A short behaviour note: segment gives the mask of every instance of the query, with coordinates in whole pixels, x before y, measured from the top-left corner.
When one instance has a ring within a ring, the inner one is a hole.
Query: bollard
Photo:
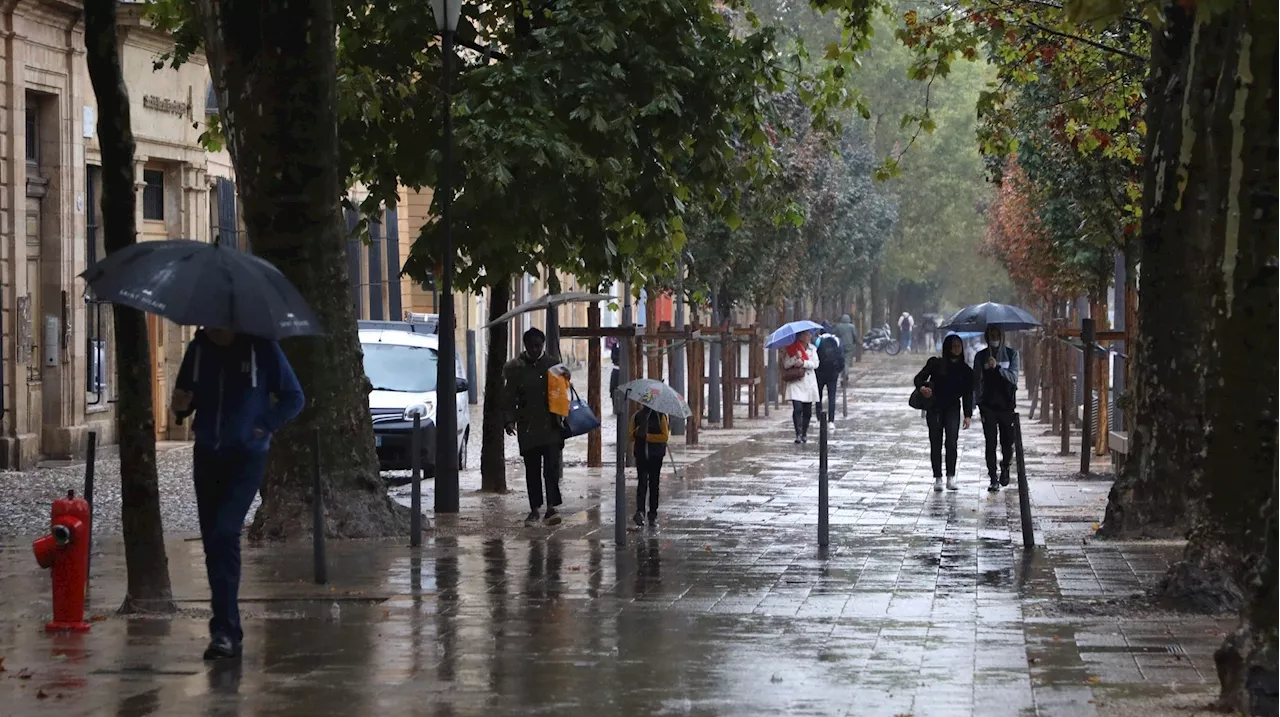
[[[90,524],[92,524],[93,516],[95,480],[96,446],[97,436],[96,432],[89,431],[87,439],[85,474],[83,494],[84,498],[89,508]],[[88,590],[92,556],[92,531],[88,536],[88,554],[86,560],[86,588]]]
[[[421,461],[422,440],[421,431],[421,416],[416,413],[413,417],[412,431],[410,443],[411,459],[411,513],[410,520],[411,540],[410,547],[421,547],[422,529],[421,480],[422,476]]]
[[[828,430],[826,416],[821,403],[818,406],[817,415],[819,423],[819,487],[818,544],[821,549],[827,547],[829,540],[828,509],[829,496],[828,491]]]
[[[847,419],[848,417],[848,402],[847,389],[848,381],[847,368],[844,377],[841,383],[842,397],[842,418]]]
[[[1018,478],[1019,502],[1024,548],[1035,548],[1035,543],[1031,510],[1020,421],[1020,414],[1015,412],[1014,417],[1014,433]]]
[[[475,329],[468,329],[466,333],[466,374],[468,378],[468,405],[478,405],[479,401],[478,389],[479,383],[477,379],[478,374],[477,367],[477,337]]]
[[[321,441],[320,432],[318,428],[313,431],[313,547],[314,579],[316,584],[327,584],[327,570],[325,548],[325,531],[323,497],[323,489],[321,475],[321,463],[320,459]]]

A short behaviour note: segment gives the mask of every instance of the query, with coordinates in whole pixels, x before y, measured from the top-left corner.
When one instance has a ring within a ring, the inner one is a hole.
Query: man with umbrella
[[[243,638],[238,607],[238,592],[241,568],[240,537],[245,518],[263,479],[272,435],[302,410],[305,399],[297,378],[277,342],[217,328],[199,330],[188,347],[175,383],[171,408],[180,421],[195,412],[194,480],[200,528],[211,595],[210,643],[203,656],[206,661],[239,657]]]
[[[563,521],[555,509],[563,502],[559,487],[561,468],[561,450],[563,446],[562,418],[551,412],[548,400],[547,373],[560,361],[545,351],[546,336],[540,329],[530,328],[523,336],[524,351],[517,357],[507,362],[503,369],[505,432],[518,437],[520,453],[525,463],[528,494],[531,511],[525,519],[525,526],[535,526],[540,520],[548,525],[556,525]],[[538,514],[544,503],[544,480],[546,509],[544,517]]]
[[[1013,428],[1020,363],[1018,352],[1005,344],[1003,332],[999,325],[991,324],[985,329],[984,336],[987,346],[977,353],[974,362],[974,381],[976,401],[980,409],[984,432],[986,461],[990,480],[988,492],[997,492],[1010,483],[1010,467],[1014,444]],[[997,477],[996,443],[998,437],[1001,450],[1001,458]]]

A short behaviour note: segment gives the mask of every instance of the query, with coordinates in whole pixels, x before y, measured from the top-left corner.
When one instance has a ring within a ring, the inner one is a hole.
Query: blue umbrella
[[[805,332],[821,330],[821,325],[812,321],[802,320],[787,323],[772,333],[768,338],[765,344],[765,348],[771,349],[784,347],[793,343],[797,335]]]
[[[1004,330],[1019,330],[1035,328],[1041,326],[1040,322],[1028,312],[1018,307],[991,302],[987,302],[966,307],[955,313],[940,326],[939,330],[964,331],[983,331],[990,326],[996,326]]]

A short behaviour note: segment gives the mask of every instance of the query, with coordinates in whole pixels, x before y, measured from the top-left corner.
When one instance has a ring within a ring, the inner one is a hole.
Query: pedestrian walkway
[[[661,527],[630,532],[626,548],[613,546],[612,471],[576,469],[572,511],[559,529],[523,528],[506,503],[463,505],[480,517],[436,525],[419,551],[405,547],[406,540],[330,544],[330,586],[312,585],[309,544],[257,546],[245,551],[245,656],[239,665],[206,665],[199,660],[205,637],[203,564],[198,542],[171,543],[170,568],[182,612],[174,619],[127,619],[110,614],[123,597],[123,552],[117,540],[105,540],[94,562],[93,631],[85,636],[47,637],[40,628],[49,613],[48,584],[23,542],[0,542],[0,717],[11,715],[638,715],[1039,716],[1193,714],[1182,707],[1207,704],[1217,687],[1211,655],[1231,621],[1158,612],[1133,599],[1179,554],[1174,543],[1099,543],[1089,537],[1103,510],[1108,483],[1071,479],[1070,464],[1034,423],[1025,427],[1039,547],[1029,555],[1021,546],[1016,490],[987,494],[978,426],[962,435],[961,491],[933,493],[923,421],[906,405],[913,362],[875,358],[863,367],[849,421],[838,421],[831,438],[831,545],[823,552],[816,545],[818,445],[792,445],[783,415],[711,440],[702,457],[664,485]]]

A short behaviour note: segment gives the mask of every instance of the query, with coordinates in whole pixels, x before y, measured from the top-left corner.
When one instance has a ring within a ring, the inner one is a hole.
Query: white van
[[[389,329],[385,330],[359,330],[359,336],[364,356],[365,373],[372,385],[369,401],[376,446],[381,470],[408,470],[411,466],[411,436],[414,413],[421,415],[423,429],[422,466],[425,476],[434,476],[436,431],[438,339],[436,335]],[[455,351],[455,357],[458,467],[465,468],[469,431],[468,386],[461,360]]]

